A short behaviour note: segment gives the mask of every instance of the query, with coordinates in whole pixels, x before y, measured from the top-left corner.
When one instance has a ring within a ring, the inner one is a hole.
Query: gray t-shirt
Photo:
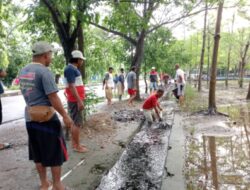
[[[21,71],[19,76],[20,80],[20,87],[27,106],[42,105],[52,106],[49,100],[48,95],[55,92],[58,92],[58,89],[54,79],[54,77],[52,73],[48,68],[41,64],[37,63],[33,63],[24,67]],[[27,107],[25,110],[25,117],[26,121],[30,121],[29,117],[27,113]]]
[[[131,89],[135,88],[134,84],[134,80],[136,80],[136,73],[134,71],[130,71],[127,76],[127,83],[128,87],[126,88]]]

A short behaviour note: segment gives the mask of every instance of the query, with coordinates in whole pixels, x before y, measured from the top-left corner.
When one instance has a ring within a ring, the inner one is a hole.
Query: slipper
[[[73,148],[74,151],[80,153],[84,153],[88,152],[88,149],[86,147],[81,146]]]
[[[0,151],[1,150],[12,148],[13,145],[9,143],[4,143],[0,144],[3,146],[0,147]]]

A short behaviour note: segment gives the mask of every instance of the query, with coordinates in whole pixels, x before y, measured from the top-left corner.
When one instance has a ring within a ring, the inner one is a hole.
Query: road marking
[[[74,170],[85,162],[85,160],[82,160],[77,164],[70,170],[66,173],[60,178],[62,182],[67,176],[69,176],[72,172]],[[53,186],[49,187],[49,189],[47,190],[52,190]]]

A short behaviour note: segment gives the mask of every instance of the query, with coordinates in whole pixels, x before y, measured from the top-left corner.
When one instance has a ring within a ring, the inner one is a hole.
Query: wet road
[[[6,123],[16,120],[21,119],[25,116],[24,115],[25,102],[21,94],[16,96],[2,97],[1,100],[2,100],[3,124]],[[58,94],[62,101],[63,102],[65,103],[65,99],[62,89]]]

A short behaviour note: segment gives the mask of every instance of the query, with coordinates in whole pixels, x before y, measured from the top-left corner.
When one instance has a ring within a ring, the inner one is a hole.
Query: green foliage
[[[84,101],[84,113],[83,111],[84,117],[85,122],[87,117],[87,116],[96,111],[94,108],[95,105],[101,101],[101,100],[98,96],[97,97],[95,93],[91,92],[87,92],[86,95],[86,99]]]
[[[187,52],[184,48],[184,42],[182,41],[178,41],[174,38],[169,30],[165,28],[161,28],[149,35],[146,41],[145,47],[144,64],[144,70],[149,71],[153,65],[157,68],[158,72],[163,72],[168,73],[174,75],[174,65],[178,63],[183,66],[190,62],[190,57],[189,57]]]
[[[114,36],[107,36],[107,34],[101,30],[97,29],[94,29],[90,30],[86,30],[85,33],[85,44],[87,48],[86,47],[85,54],[87,59],[86,62],[86,71],[88,79],[89,79],[94,75],[103,77],[104,73],[107,72],[108,67],[110,66],[114,67],[115,71],[113,72],[118,72],[119,68],[120,68],[124,65],[125,66],[129,64],[129,56],[126,52],[126,43],[121,39]]]

